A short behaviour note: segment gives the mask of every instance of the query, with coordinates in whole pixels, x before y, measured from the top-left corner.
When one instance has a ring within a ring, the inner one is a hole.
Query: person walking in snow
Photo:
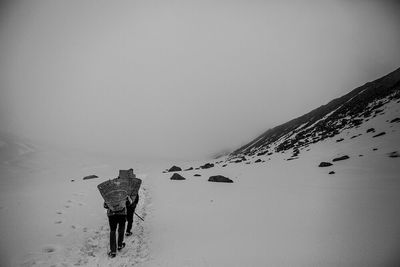
[[[108,253],[109,257],[114,258],[116,255],[117,249],[119,250],[118,251],[124,248],[125,247],[124,238],[125,225],[127,213],[127,208],[125,207],[122,209],[118,211],[112,211],[104,201],[104,206],[107,210],[107,214],[109,222],[110,230],[110,252]],[[130,197],[128,195],[126,202],[130,205],[131,205],[132,201]],[[118,229],[118,241],[116,235],[117,227]],[[118,243],[118,247],[117,246]]]
[[[132,230],[133,219],[135,212],[135,210],[139,200],[139,195],[137,194],[134,200],[134,201],[129,202],[127,199],[126,205],[127,209],[127,213],[126,218],[127,222],[128,222],[126,230],[126,236],[130,236],[132,235],[131,228]]]

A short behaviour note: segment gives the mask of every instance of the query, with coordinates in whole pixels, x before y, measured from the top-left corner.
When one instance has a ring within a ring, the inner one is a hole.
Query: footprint
[[[63,206],[66,208],[70,208],[70,206],[68,205]]]
[[[60,211],[56,211],[56,215],[57,214],[61,215],[63,213]]]
[[[56,221],[55,224],[61,224],[63,222],[61,221]]]
[[[57,247],[53,245],[47,245],[43,247],[42,250],[44,253],[53,253],[57,251]]]
[[[83,232],[87,232],[88,228],[86,227],[84,227],[83,230]]]
[[[66,201],[69,203],[72,203],[72,201],[70,200]]]
[[[72,230],[73,229],[76,229],[76,226],[75,225],[71,225]]]
[[[56,237],[63,237],[63,234],[57,234]]]
[[[81,203],[78,203],[79,206],[83,206],[85,204]]]

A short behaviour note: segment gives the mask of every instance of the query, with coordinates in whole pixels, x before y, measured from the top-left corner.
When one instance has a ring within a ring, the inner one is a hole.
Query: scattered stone
[[[341,139],[336,140],[336,142],[340,142],[344,140],[344,138],[339,138]]]
[[[214,167],[214,164],[210,163],[206,163],[206,164],[199,167],[202,169],[206,169]]]
[[[82,179],[85,180],[98,178],[98,176],[94,175],[88,175],[90,176],[86,176]]]
[[[337,158],[334,158],[332,161],[334,162],[344,160],[349,159],[349,156],[345,155]]]
[[[250,162],[246,162],[245,164],[250,164]]]
[[[373,148],[373,151],[377,151],[379,149],[377,148]]]
[[[202,176],[199,174],[194,174],[194,176],[198,177]]]
[[[328,167],[334,165],[332,163],[328,162],[321,162],[318,167]]]
[[[386,134],[386,132],[382,132],[378,134],[373,136],[373,138],[381,136]]]
[[[330,171],[329,174],[331,175],[336,173],[334,171]]]
[[[72,179],[71,178],[71,182],[74,182],[76,180]]]
[[[215,175],[217,176],[213,176],[209,177],[208,181],[211,182],[217,182],[228,183],[232,183],[234,182],[230,179],[221,175]]]
[[[185,171],[188,171],[193,170],[193,167],[192,167],[185,169]]]
[[[400,155],[398,151],[394,151],[388,154],[390,156],[388,157],[395,158],[400,157]]]
[[[294,160],[299,158],[297,157],[291,157],[293,158],[288,158],[287,161],[289,161]]]
[[[222,167],[226,167],[227,165],[228,164],[224,164],[223,166],[222,164]]]
[[[182,169],[181,168],[177,166],[174,166],[172,167],[167,171],[170,172],[182,171]]]
[[[255,162],[255,163],[259,163],[263,161],[261,159],[257,159]]]
[[[360,153],[359,157],[363,157],[362,153],[361,155]]]
[[[373,132],[375,132],[375,129],[374,128],[370,128],[368,129],[367,129],[366,133]]]
[[[185,178],[179,174],[178,173],[174,173],[171,177],[170,180],[185,180]]]
[[[399,119],[398,117],[390,121],[390,123],[396,123],[400,122],[400,117]]]

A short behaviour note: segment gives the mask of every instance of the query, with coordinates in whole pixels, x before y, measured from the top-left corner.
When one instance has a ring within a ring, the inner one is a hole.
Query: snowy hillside
[[[400,206],[400,166],[399,162],[400,138],[399,69],[390,75],[361,87],[343,97],[288,123],[270,130],[257,139],[228,156],[201,162],[140,162],[127,158],[95,158],[72,154],[61,154],[45,151],[15,164],[0,165],[4,188],[0,188],[1,266],[172,266],[349,266],[399,266]],[[101,182],[117,176],[119,169],[132,168],[143,181],[137,213],[144,218],[144,222],[135,217],[133,235],[125,239],[127,246],[112,259],[107,257],[109,228],[101,197],[96,187]],[[233,184],[208,182],[211,175],[223,175],[233,180]],[[172,173],[179,173],[185,180],[171,180]],[[171,172],[165,171],[175,164],[183,171]],[[84,175],[98,175],[97,179],[83,180]],[[322,161],[331,166],[319,167]]]
[[[342,97],[333,100],[327,104],[316,109],[302,116],[269,130],[251,142],[232,153],[232,156],[241,154],[251,156],[257,154],[285,151],[293,148],[298,151],[308,147],[311,144],[333,137],[337,135],[346,129],[357,127],[361,124],[381,114],[385,113],[385,106],[392,102],[400,103],[400,68],[381,78],[357,88]]]

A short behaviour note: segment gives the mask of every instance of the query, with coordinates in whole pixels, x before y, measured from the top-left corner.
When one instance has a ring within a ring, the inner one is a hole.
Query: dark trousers
[[[126,219],[128,223],[127,226],[126,232],[130,232],[132,228],[133,220],[134,213],[139,200],[139,197],[138,194],[135,200],[132,204],[127,206],[127,214]]]
[[[116,235],[117,225],[118,227],[118,247],[122,246],[124,235],[126,216],[124,215],[110,215],[112,216],[108,216],[110,228],[110,248],[111,252],[116,252],[116,248],[117,244]]]

